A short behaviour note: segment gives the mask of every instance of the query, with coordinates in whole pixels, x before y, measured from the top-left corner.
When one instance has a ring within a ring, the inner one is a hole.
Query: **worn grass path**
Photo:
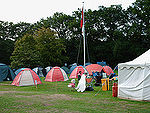
[[[100,91],[98,95],[96,97],[95,95],[99,89],[101,87],[94,87],[94,91],[87,91],[83,93],[79,93],[77,92],[73,89],[67,88],[69,81],[67,82],[54,82],[52,83],[48,82],[44,82],[44,81],[43,77],[42,80],[43,84],[39,85],[38,86],[37,88],[34,86],[19,87],[8,85],[12,82],[4,82],[0,83],[0,113],[77,113],[81,112],[86,113],[103,113],[107,112],[114,113],[144,113],[150,113],[150,102],[137,101],[125,100],[112,97],[112,91]]]

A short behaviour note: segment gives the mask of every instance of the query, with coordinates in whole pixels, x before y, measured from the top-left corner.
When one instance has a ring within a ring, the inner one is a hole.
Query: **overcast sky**
[[[56,12],[62,12],[65,14],[71,15],[73,11],[75,11],[82,7],[82,2],[84,1],[85,9],[89,9],[96,10],[98,9],[98,6],[102,6],[108,7],[111,5],[115,5],[122,4],[122,7],[126,9],[130,4],[131,6],[134,1],[136,0],[0,0],[0,20],[5,21],[17,23],[18,22],[26,22],[33,23],[38,21],[42,18],[45,18],[51,16]]]

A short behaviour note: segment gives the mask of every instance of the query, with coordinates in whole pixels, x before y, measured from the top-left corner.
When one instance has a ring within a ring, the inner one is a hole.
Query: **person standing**
[[[80,80],[82,73],[83,72],[79,71],[78,76],[78,82]]]

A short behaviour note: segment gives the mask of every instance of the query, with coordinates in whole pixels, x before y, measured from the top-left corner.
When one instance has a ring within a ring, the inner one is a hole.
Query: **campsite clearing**
[[[94,87],[95,91],[86,91],[83,93],[79,93],[74,90],[75,89],[69,88],[67,86],[70,81],[54,82],[45,82],[43,77],[41,80],[42,80],[43,84],[38,85],[37,88],[34,86],[24,86],[20,87],[8,85],[5,84],[9,84],[12,83],[8,81],[6,82],[1,82],[0,85],[0,112],[5,113],[19,113],[30,112],[35,113],[33,112],[41,113],[46,112],[44,113],[55,112],[76,113],[82,112],[85,113],[87,112],[92,113],[98,113],[103,112],[101,113],[108,112],[115,112],[113,113],[119,112],[123,113],[124,112],[140,112],[149,113],[150,111],[150,102],[125,100],[113,97],[112,96],[112,91],[100,91],[98,95],[96,97],[95,95],[99,89],[101,87]]]

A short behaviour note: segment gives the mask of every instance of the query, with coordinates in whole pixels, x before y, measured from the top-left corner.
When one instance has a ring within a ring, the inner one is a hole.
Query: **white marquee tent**
[[[118,64],[118,97],[123,98],[131,99],[136,100],[150,100],[150,49],[143,54],[138,57],[132,61],[124,63],[122,63]]]

